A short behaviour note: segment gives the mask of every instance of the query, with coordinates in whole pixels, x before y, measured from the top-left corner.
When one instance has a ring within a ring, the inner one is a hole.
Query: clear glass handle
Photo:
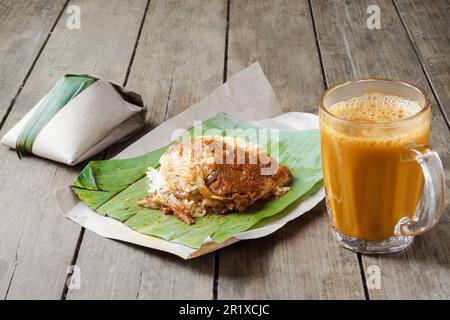
[[[438,221],[442,214],[444,205],[445,185],[444,171],[442,163],[439,156],[430,146],[426,145],[411,144],[406,147],[402,156],[402,161],[417,161],[422,169],[424,178],[424,184],[422,197],[415,218],[411,219],[407,217],[402,218],[396,225],[395,233],[398,235],[409,236],[413,236],[421,234],[432,228]]]

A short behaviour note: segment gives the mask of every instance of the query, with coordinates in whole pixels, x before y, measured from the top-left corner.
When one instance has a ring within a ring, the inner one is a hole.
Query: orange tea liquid
[[[329,112],[338,118],[353,122],[354,126],[345,126],[336,121],[327,120],[327,115],[321,114],[321,139],[324,180],[328,204],[331,208],[333,222],[337,230],[343,235],[370,241],[382,240],[394,235],[395,226],[403,216],[413,217],[422,191],[423,179],[419,165],[415,161],[405,162],[400,159],[405,146],[413,142],[427,145],[429,137],[429,115],[407,127],[395,128],[395,121],[407,118],[417,113],[420,109],[419,103],[392,96],[376,93],[369,93],[346,101],[335,104],[328,108]],[[362,125],[368,123],[380,123],[393,124],[382,129]]]

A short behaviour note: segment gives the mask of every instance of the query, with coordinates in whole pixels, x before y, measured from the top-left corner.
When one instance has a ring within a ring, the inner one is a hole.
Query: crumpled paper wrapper
[[[194,122],[206,120],[220,112],[224,112],[239,120],[252,122],[261,128],[276,129],[293,129],[297,130],[318,129],[319,125],[318,117],[312,114],[296,112],[281,114],[281,110],[271,86],[263,73],[259,64],[255,63],[234,76],[208,96],[193,106],[162,124],[118,154],[114,159],[120,159],[138,156],[166,145],[170,143],[174,132],[181,132],[194,126]],[[186,259],[197,257],[224,247],[241,240],[263,237],[279,229],[287,223],[313,208],[325,197],[324,189],[322,188],[278,220],[268,220],[257,228],[240,233],[221,243],[214,242],[210,239],[206,239],[202,246],[198,249],[193,248],[136,232],[120,222],[111,218],[102,216],[96,213],[72,193],[70,186],[58,191],[56,195],[59,204],[69,218],[84,227],[102,236],[168,252]]]
[[[99,79],[67,103],[46,125],[41,131],[34,142],[32,149],[32,154],[69,165],[74,165],[91,157],[114,143],[125,139],[142,128],[145,122],[145,112],[144,103],[140,95],[99,77],[91,76]],[[20,132],[40,102],[23,117],[13,128],[8,131],[1,141],[2,144],[14,149]]]

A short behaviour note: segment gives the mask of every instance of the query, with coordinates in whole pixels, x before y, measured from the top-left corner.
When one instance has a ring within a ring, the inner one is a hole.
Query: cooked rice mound
[[[234,211],[242,211],[258,200],[278,197],[289,191],[292,177],[290,170],[286,167],[280,165],[272,158],[260,150],[257,145],[238,138],[215,136],[204,136],[195,138],[172,145],[161,158],[159,172],[153,168],[149,167],[147,174],[150,181],[149,195],[144,199],[139,201],[139,205],[151,208],[158,208],[165,214],[173,214],[182,221],[188,224],[195,223],[194,218],[203,216],[209,213],[225,214]]]

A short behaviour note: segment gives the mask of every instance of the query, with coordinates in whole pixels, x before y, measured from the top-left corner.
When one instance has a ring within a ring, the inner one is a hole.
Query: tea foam
[[[418,102],[402,98],[398,96],[382,94],[377,92],[371,92],[360,96],[352,98],[348,100],[337,103],[327,109],[335,116],[345,120],[356,122],[385,123],[405,119],[410,117],[419,112],[421,108]]]

